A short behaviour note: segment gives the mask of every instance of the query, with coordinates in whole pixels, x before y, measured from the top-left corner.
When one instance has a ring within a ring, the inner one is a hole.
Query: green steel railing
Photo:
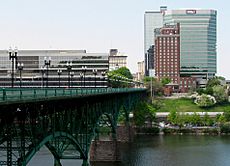
[[[83,89],[61,88],[26,88],[28,89],[20,88],[1,88],[0,91],[0,103],[2,103],[12,101],[19,101],[43,99],[47,99],[57,97],[71,97],[95,95],[103,94],[120,93],[128,92],[143,91],[146,89],[142,88],[87,88]]]

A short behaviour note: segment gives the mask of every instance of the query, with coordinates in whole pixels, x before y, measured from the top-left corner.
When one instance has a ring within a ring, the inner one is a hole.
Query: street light
[[[70,72],[72,69],[72,62],[67,62],[66,66],[68,74],[68,87],[70,87]]]
[[[60,77],[62,73],[62,71],[63,70],[59,69],[57,71],[59,78],[59,89],[60,87]]]
[[[41,66],[42,79],[42,87],[44,87],[44,76],[46,68],[43,66]]]
[[[20,89],[22,86],[22,75],[21,74],[24,67],[24,64],[22,63],[18,63],[17,66],[18,68],[17,69],[19,70],[20,78]]]
[[[85,76],[87,68],[87,66],[82,66],[83,77],[84,85],[84,89],[85,87]]]
[[[96,81],[97,69],[93,69],[93,73],[95,78],[95,83],[94,81],[95,85],[95,89],[96,87]]]
[[[82,88],[82,84],[83,74],[84,76],[83,72],[80,72],[81,85],[81,89]]]
[[[46,83],[46,87],[48,87],[48,71],[51,64],[51,57],[47,58],[48,57],[44,57],[44,65],[46,68],[46,72],[47,78]]]
[[[18,51],[16,47],[13,51],[10,46],[9,51],[9,58],[12,62],[12,66],[11,77],[11,86],[13,89],[14,85],[14,61],[16,64],[16,69],[17,67],[17,55]]]
[[[73,80],[74,72],[72,72],[74,71],[70,72],[71,79],[71,83],[70,86],[73,87]]]
[[[105,83],[105,78],[106,72],[104,71],[101,72],[102,78],[103,83],[102,81],[102,87],[104,87]]]

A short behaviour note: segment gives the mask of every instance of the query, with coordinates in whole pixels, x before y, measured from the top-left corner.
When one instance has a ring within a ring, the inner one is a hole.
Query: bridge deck
[[[72,97],[81,97],[93,95],[108,94],[112,94],[129,92],[138,91],[142,91],[145,89],[141,88],[87,88],[83,89],[67,88],[25,88],[27,89],[21,88],[23,89],[15,88],[4,88],[0,89],[0,105],[15,102],[27,101],[40,100],[46,100],[55,98]]]

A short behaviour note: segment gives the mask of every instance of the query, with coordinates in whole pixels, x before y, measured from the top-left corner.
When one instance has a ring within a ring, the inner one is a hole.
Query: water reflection
[[[176,135],[174,136],[141,136],[137,137],[133,143],[127,144],[122,144],[121,148],[122,158],[122,163],[101,163],[93,164],[93,166],[229,166],[230,160],[230,136],[180,136]],[[41,166],[39,165],[48,166],[53,165],[53,158],[46,149],[42,149],[33,159],[30,163],[30,166]],[[82,161],[77,161],[69,160],[67,161],[62,161],[63,166],[76,166],[81,165]]]

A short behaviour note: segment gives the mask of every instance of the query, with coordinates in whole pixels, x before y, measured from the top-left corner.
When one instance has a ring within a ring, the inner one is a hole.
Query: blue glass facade
[[[180,23],[180,30],[181,34],[180,43],[181,56],[180,61],[180,72],[182,76],[194,76],[199,78],[203,77],[204,78],[210,78],[214,76],[216,72],[216,16],[217,12],[214,10],[173,10],[165,12],[164,20],[164,24],[168,24],[172,25],[176,23]]]

